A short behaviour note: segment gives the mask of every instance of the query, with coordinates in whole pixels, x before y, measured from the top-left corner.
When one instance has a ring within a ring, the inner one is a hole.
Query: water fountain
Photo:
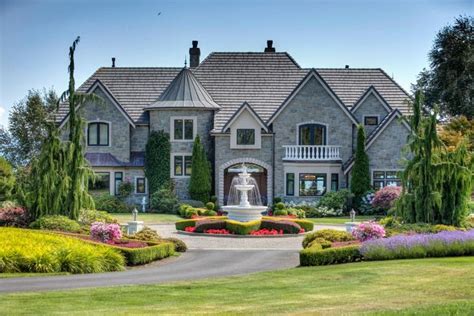
[[[230,190],[229,203],[240,203],[238,204],[222,206],[222,209],[226,212],[229,219],[244,222],[256,220],[260,220],[262,217],[262,212],[266,211],[267,207],[262,205],[259,191],[255,181],[248,172],[248,168],[242,163],[241,173],[233,179]],[[250,192],[252,201],[256,205],[252,205],[249,201],[249,193]]]

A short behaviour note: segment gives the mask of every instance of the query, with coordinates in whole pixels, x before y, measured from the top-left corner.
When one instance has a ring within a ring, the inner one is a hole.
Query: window
[[[190,176],[192,172],[192,156],[188,155],[175,155],[173,164],[174,168],[174,176]]]
[[[304,174],[300,174],[299,184],[299,196],[318,196],[323,195],[326,191],[326,174],[312,174],[306,173]]]
[[[331,191],[338,191],[339,187],[339,174],[336,173],[334,174],[335,173],[331,174]]]
[[[137,194],[142,194],[146,193],[146,182],[145,177],[137,177],[136,180],[135,186],[136,190],[135,190]]]
[[[173,119],[173,139],[176,140],[183,140],[190,141],[194,140],[194,119],[192,118],[176,118],[178,119]]]
[[[255,129],[237,129],[237,145],[255,145]]]
[[[391,170],[393,171],[373,171],[373,186],[375,190],[378,190],[384,187],[389,186],[401,186],[401,181],[397,171]]]
[[[95,179],[91,179],[89,183],[89,193],[94,194],[92,195],[110,194],[110,173],[108,172],[96,172],[95,175]]]
[[[326,128],[324,125],[316,124],[305,124],[299,126],[299,145],[326,145]]]
[[[87,132],[88,146],[108,146],[109,144],[109,125],[108,123],[100,122],[95,122],[93,123],[89,123]]]
[[[294,186],[295,174],[293,173],[287,173],[286,176],[286,195],[289,196],[294,196]]]
[[[376,116],[365,116],[364,119],[364,125],[369,126],[373,126],[378,125],[378,117]]]
[[[123,181],[123,172],[115,172],[115,195],[119,195],[119,187],[120,185]]]

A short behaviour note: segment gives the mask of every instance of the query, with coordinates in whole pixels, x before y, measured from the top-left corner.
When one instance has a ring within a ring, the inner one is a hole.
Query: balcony
[[[341,160],[340,153],[340,146],[326,145],[285,145],[285,154],[282,160],[293,161],[328,161]]]

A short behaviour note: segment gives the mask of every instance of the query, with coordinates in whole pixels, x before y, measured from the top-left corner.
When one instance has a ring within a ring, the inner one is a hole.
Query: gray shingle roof
[[[148,109],[161,108],[189,108],[214,109],[216,110],[220,108],[218,104],[214,102],[212,98],[188,68],[183,68],[181,71],[160,96],[158,100],[146,108]]]
[[[288,53],[267,53],[217,52],[211,54],[196,68],[191,70],[200,83],[213,99],[221,108],[216,114],[214,125],[215,130],[219,131],[234,113],[245,101],[251,104],[256,113],[266,122],[310,70],[301,68]],[[148,122],[144,108],[156,102],[168,86],[183,68],[138,68],[118,67],[116,68],[99,68],[78,90],[84,93],[98,79],[111,91],[119,103],[136,123]],[[410,96],[382,70],[378,68],[370,69],[359,69],[317,68],[315,69],[347,107],[352,107],[372,84],[388,103],[394,108],[398,109],[404,114],[409,113],[405,102]],[[57,119],[61,121],[67,112],[67,106],[61,106]]]

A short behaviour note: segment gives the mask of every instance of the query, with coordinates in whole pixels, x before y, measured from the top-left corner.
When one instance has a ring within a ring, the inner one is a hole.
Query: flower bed
[[[259,236],[282,235],[295,235],[304,233],[313,230],[314,224],[310,221],[295,218],[285,217],[278,218],[265,216],[261,220],[246,222],[241,222],[227,219],[226,217],[200,218],[184,220],[176,222],[175,226],[178,231],[184,231],[190,233],[196,233],[216,235],[244,235]]]

